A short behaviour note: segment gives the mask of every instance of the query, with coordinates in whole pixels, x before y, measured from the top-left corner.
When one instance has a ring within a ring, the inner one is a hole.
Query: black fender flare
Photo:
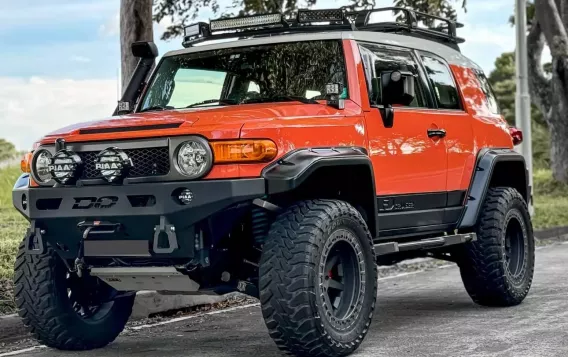
[[[484,149],[479,152],[474,172],[467,195],[468,199],[463,215],[458,225],[458,229],[465,229],[474,227],[477,222],[480,212],[496,168],[499,163],[506,162],[521,162],[524,168],[524,182],[523,187],[517,187],[525,199],[528,205],[531,199],[531,189],[529,185],[528,171],[524,157],[519,153],[511,149]]]
[[[334,167],[364,166],[368,167],[370,175],[370,181],[372,185],[372,193],[369,198],[369,204],[372,208],[372,214],[367,217],[369,221],[369,228],[375,237],[378,233],[378,228],[376,190],[374,174],[372,163],[367,153],[366,149],[359,147],[318,147],[316,148],[304,148],[294,150],[286,154],[276,161],[264,168],[262,175],[266,183],[266,192],[268,196],[289,192],[299,187],[317,170],[324,167]],[[348,170],[344,172],[348,175]]]

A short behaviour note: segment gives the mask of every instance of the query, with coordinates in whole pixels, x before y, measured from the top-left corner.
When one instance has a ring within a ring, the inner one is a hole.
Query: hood
[[[344,116],[343,112],[323,104],[304,104],[294,103],[251,104],[234,106],[199,108],[138,113],[108,118],[96,121],[84,122],[71,125],[49,133],[42,139],[40,143],[49,143],[58,138],[63,138],[69,142],[109,140],[120,139],[197,134],[210,138],[225,139],[238,138],[242,126],[247,122],[270,121],[276,119],[310,117],[333,116]],[[219,132],[228,131],[225,134]]]

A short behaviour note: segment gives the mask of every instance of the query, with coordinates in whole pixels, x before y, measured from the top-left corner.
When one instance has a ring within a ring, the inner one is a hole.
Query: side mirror
[[[152,42],[135,42],[131,44],[131,49],[133,56],[140,58],[149,59],[155,59],[159,53],[156,45]]]
[[[407,106],[411,104],[415,96],[415,76],[410,72],[394,71],[381,72],[380,77],[372,80],[372,91],[374,95],[373,100],[383,106],[379,107],[385,128],[391,128],[394,123],[394,112],[393,105],[400,105]]]

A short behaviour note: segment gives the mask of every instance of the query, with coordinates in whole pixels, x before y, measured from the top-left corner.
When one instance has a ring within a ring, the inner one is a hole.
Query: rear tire
[[[47,244],[46,253],[38,255],[30,255],[25,253],[25,243],[21,243],[15,266],[15,296],[19,315],[36,339],[47,346],[63,350],[88,350],[102,347],[110,343],[120,334],[129,318],[134,301],[134,295],[106,301],[98,305],[94,303],[99,295],[112,294],[111,288],[97,278],[89,277],[87,281],[82,281],[74,274],[68,274],[67,268],[51,247]]]
[[[364,220],[356,209],[347,203],[335,200],[312,200],[300,202],[290,207],[278,217],[271,227],[263,251],[260,263],[260,297],[263,316],[271,336],[282,351],[299,356],[344,356],[356,350],[363,340],[369,328],[375,306],[377,289],[377,269],[371,235]]]
[[[481,305],[506,307],[520,304],[528,294],[531,286],[534,272],[535,256],[535,249],[533,231],[531,220],[525,201],[519,192],[511,187],[489,188],[476,228],[478,241],[467,243],[458,255],[458,263],[465,288],[473,301]]]

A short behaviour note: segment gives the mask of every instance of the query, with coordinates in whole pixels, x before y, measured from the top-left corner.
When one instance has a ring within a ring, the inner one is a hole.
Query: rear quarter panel
[[[474,69],[456,65],[452,65],[451,68],[458,85],[458,87],[464,103],[466,111],[470,118],[471,124],[470,134],[464,131],[460,135],[462,136],[471,135],[471,152],[466,159],[466,163],[460,185],[460,189],[467,189],[471,180],[477,157],[480,150],[484,148],[513,148],[512,140],[508,130],[508,124],[501,114],[492,113],[489,107],[486,95],[483,91]],[[449,145],[448,150],[450,161],[452,156],[452,146]],[[456,146],[454,152],[458,153],[462,150]],[[449,167],[451,171],[451,165]]]

